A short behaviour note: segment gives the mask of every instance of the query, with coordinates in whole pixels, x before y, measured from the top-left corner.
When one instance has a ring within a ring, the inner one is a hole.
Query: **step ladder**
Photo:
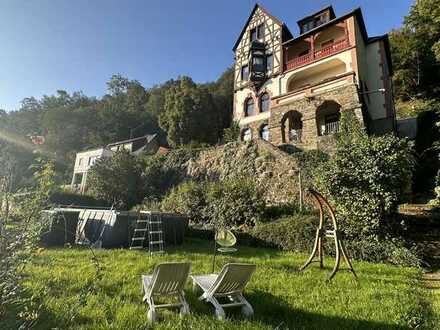
[[[155,213],[147,211],[140,211],[138,217],[132,238],[130,249],[143,249],[147,243],[150,256],[151,255],[160,254],[164,254],[164,245],[162,225],[162,218],[160,213]]]

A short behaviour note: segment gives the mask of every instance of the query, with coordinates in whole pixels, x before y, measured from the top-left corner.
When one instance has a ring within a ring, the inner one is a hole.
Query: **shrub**
[[[265,203],[263,193],[250,178],[241,177],[243,178],[233,178],[225,180],[221,182],[214,182],[208,185],[206,196],[206,205],[204,209],[204,215],[209,221],[213,225],[218,228],[229,228],[242,225],[253,226],[261,220],[265,209]]]
[[[161,208],[165,211],[170,211],[180,213],[184,213],[188,215],[192,223],[203,224],[207,224],[217,227],[225,227],[229,228],[244,225],[252,226],[263,218],[265,203],[261,192],[257,187],[254,182],[247,178],[234,178],[216,182],[186,182],[173,189],[162,201]]]
[[[336,209],[341,228],[349,238],[355,238],[361,236],[383,236],[386,232],[386,225],[385,218],[395,210],[398,203],[407,196],[410,190],[412,170],[414,163],[410,144],[405,140],[390,135],[377,137],[373,136],[369,137],[359,123],[352,111],[343,111],[341,122],[341,133],[338,141],[335,155],[315,172],[315,184],[318,190],[331,199]]]
[[[312,215],[304,215],[299,213],[292,216],[282,218],[272,222],[261,224],[257,224],[249,233],[256,241],[258,245],[268,246],[290,251],[303,252],[310,251],[312,247],[318,221],[316,216]]]
[[[414,249],[406,247],[402,239],[395,237],[394,238],[388,237],[384,238],[372,237],[363,237],[359,239],[344,241],[346,247],[350,257],[355,259],[378,263],[379,262],[386,262],[397,265],[416,267],[421,266],[421,260]]]
[[[17,310],[16,318],[22,324],[17,328],[30,329],[38,319],[40,310],[37,297],[27,297],[25,288],[23,284],[26,275],[23,270],[36,254],[40,236],[47,223],[41,219],[41,211],[50,206],[50,196],[58,190],[55,181],[55,168],[53,162],[37,158],[37,164],[33,166],[36,185],[33,191],[20,195],[20,202],[12,209],[17,222],[10,221],[9,206],[0,208],[0,320],[2,320],[7,311]],[[11,167],[8,172],[0,172],[0,182],[3,183],[20,174]],[[0,185],[0,200],[3,201],[4,194],[8,193],[8,185]]]
[[[143,181],[145,185],[144,188],[145,198],[148,200],[156,200],[160,199],[172,188],[183,182],[186,178],[186,165],[189,160],[195,157],[199,152],[201,148],[194,148],[190,146],[185,146],[187,147],[173,150],[165,155],[149,155],[142,157],[141,161]]]
[[[163,211],[179,213],[187,215],[191,223],[199,224],[204,223],[203,210],[206,205],[204,188],[202,184],[192,181],[182,183],[182,184],[177,187],[172,189],[170,193],[163,199],[160,206]]]
[[[79,194],[74,192],[66,191],[60,191],[56,192],[52,195],[50,200],[52,204],[70,205],[81,206],[100,206],[104,207],[110,206],[107,201],[98,199],[91,195]]]
[[[259,246],[266,246],[278,248],[284,250],[305,253],[310,253],[313,247],[316,230],[318,225],[319,219],[317,214],[303,214],[297,213],[292,216],[284,217],[280,219],[269,223],[259,224],[252,229],[249,234],[253,239],[253,244]],[[379,239],[376,237],[362,237],[358,239],[344,240],[344,244],[347,250],[349,257],[353,259],[375,262],[386,262],[398,265],[411,266],[420,266],[421,262],[420,259],[414,251],[405,246],[403,240],[396,238]],[[334,256],[335,252],[334,248],[333,240],[331,239],[324,242],[325,254]]]
[[[299,168],[300,168],[303,185],[305,187],[312,185],[314,176],[315,170],[324,164],[329,160],[329,155],[323,151],[317,150],[305,150],[307,151],[293,153],[292,156],[297,160]]]
[[[97,198],[105,200],[118,207],[128,209],[142,200],[143,196],[143,179],[141,175],[141,169],[140,164],[135,157],[127,151],[123,150],[115,153],[112,157],[99,159],[91,169],[88,175],[88,191]]]
[[[172,185],[171,181],[173,176],[164,166],[166,159],[166,155],[147,155],[142,160],[142,175],[144,183],[144,191],[147,199],[153,200],[163,195],[163,192],[168,190]]]
[[[224,129],[223,132],[223,143],[235,142],[239,140],[240,134],[240,127],[238,123],[239,122],[233,121],[230,126],[230,127]]]

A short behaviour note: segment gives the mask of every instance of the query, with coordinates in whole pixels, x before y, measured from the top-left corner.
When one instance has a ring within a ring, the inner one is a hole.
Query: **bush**
[[[177,187],[172,189],[170,193],[163,199],[160,206],[163,211],[185,214],[188,216],[190,222],[194,224],[200,224],[205,223],[203,213],[206,205],[204,185],[191,181],[189,182],[185,182]]]
[[[52,204],[59,205],[63,205],[86,206],[90,206],[107,207],[111,205],[107,201],[95,198],[94,196],[75,193],[76,192],[64,191],[55,192],[52,196],[50,200]]]
[[[219,182],[214,182],[208,185],[206,196],[206,206],[204,209],[204,215],[209,221],[213,225],[218,228],[229,228],[243,225],[252,226],[259,222],[262,219],[265,208],[265,203],[263,193],[250,178],[233,178]]]
[[[381,262],[386,262],[397,265],[415,267],[419,267],[421,264],[421,260],[414,249],[406,247],[403,240],[397,237],[393,238],[389,237],[385,239],[376,237],[363,237],[359,239],[344,241],[346,247],[349,255],[351,258],[361,260],[378,263]]]
[[[262,193],[250,179],[246,178],[234,178],[217,182],[186,182],[173,189],[162,201],[161,208],[165,211],[184,213],[188,215],[192,223],[201,224],[207,224],[217,227],[225,227],[230,228],[243,225],[252,226],[263,218],[265,204]]]
[[[189,145],[184,148],[176,149],[171,151],[166,155],[149,155],[142,157],[141,161],[143,182],[145,183],[144,190],[146,200],[161,200],[169,190],[183,182],[186,178],[186,165],[189,160],[197,156],[200,150],[199,148],[193,148]]]
[[[282,218],[272,222],[261,224],[257,224],[249,233],[252,237],[256,239],[256,243],[259,245],[274,247],[284,250],[300,252],[304,252],[311,251],[312,248],[318,222],[316,215],[304,215],[299,213],[292,216]]]
[[[224,129],[223,132],[223,143],[235,142],[239,140],[240,134],[240,127],[237,121],[233,121],[230,126],[230,127]]]
[[[329,160],[329,155],[321,150],[308,150],[301,152],[296,152],[292,154],[292,157],[296,159],[301,172],[302,181],[304,188],[313,184],[313,179],[315,170],[324,164]]]
[[[269,223],[259,224],[252,229],[249,234],[253,239],[253,245],[274,247],[283,250],[304,253],[310,253],[313,247],[316,231],[319,221],[318,214],[302,214],[298,213],[292,216],[285,217]],[[374,262],[387,262],[393,264],[407,266],[420,266],[421,260],[413,250],[406,247],[401,239],[397,238],[378,239],[377,237],[362,237],[358,239],[344,240],[344,244],[347,250],[349,257],[353,259]],[[325,254],[335,256],[335,247],[332,239],[325,241],[324,246]]]
[[[120,208],[128,209],[141,201],[144,195],[143,191],[144,187],[140,164],[136,158],[127,151],[123,150],[115,153],[112,157],[99,159],[91,169],[88,175],[88,191],[97,198],[105,200],[114,205]]]
[[[398,203],[404,199],[410,193],[412,171],[414,162],[412,154],[411,145],[405,140],[390,135],[377,137],[373,136],[368,136],[351,111],[343,111],[341,125],[341,133],[338,141],[335,155],[315,172],[315,183],[317,190],[330,198],[335,206],[341,229],[346,233],[348,238],[356,238],[360,236],[382,236],[386,234],[389,223],[385,221],[391,213],[395,211]]]

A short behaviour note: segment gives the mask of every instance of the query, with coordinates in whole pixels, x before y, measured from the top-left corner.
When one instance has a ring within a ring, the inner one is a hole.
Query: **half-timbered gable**
[[[253,10],[240,35],[233,49],[235,53],[235,89],[244,88],[250,84],[246,76],[251,70],[250,55],[251,45],[253,41],[264,43],[265,62],[267,69],[266,75],[269,77],[282,71],[282,49],[283,35],[291,36],[284,24],[265,10],[260,5],[256,5]]]
[[[354,111],[370,132],[376,134],[386,133],[395,130],[395,111],[392,103],[391,82],[392,69],[389,46],[387,36],[368,37],[360,7],[337,18],[331,5],[298,21],[300,35],[294,38],[285,25],[261,6],[255,5],[233,48],[235,55],[234,106],[234,119],[240,124],[243,140],[264,139],[276,145],[288,144],[300,149],[326,148],[333,143],[333,136],[339,132],[339,120],[341,111]]]

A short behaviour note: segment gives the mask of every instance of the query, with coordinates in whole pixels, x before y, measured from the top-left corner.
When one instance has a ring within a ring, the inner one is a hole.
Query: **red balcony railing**
[[[342,39],[342,40],[335,42],[332,44],[315,51],[314,50],[313,55],[310,51],[309,53],[295,58],[287,61],[286,65],[286,69],[289,70],[307,64],[324,57],[331,55],[349,47],[350,44],[348,39]]]

